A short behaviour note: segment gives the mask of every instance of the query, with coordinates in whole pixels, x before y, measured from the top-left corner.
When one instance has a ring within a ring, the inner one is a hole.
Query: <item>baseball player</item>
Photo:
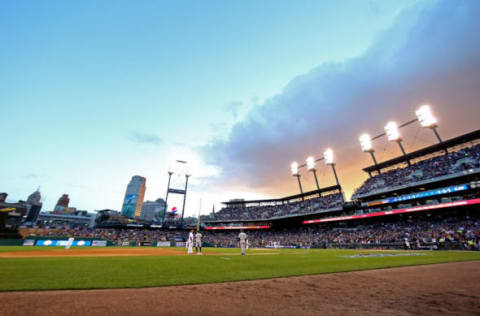
[[[188,254],[193,254],[193,249],[194,237],[194,233],[193,235],[194,230],[192,229],[189,234],[187,243],[188,249]]]
[[[201,235],[200,231],[197,231],[196,235],[195,233],[195,240],[196,254],[198,255],[202,255],[202,242],[201,237],[202,239],[202,233]]]
[[[65,244],[65,249],[70,249],[71,245],[72,246],[74,239],[75,238],[72,237],[68,238],[68,240],[66,246]]]
[[[246,251],[246,245],[248,241],[248,238],[246,234],[245,234],[243,230],[242,229],[238,237],[240,241],[241,253],[241,255],[245,255]]]

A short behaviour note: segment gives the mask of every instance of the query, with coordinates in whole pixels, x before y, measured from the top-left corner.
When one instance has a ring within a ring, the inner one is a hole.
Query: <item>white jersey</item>
[[[67,244],[65,246],[66,249],[70,249],[71,245],[72,246],[74,240],[75,239],[71,237],[69,238],[68,239]]]
[[[239,237],[241,243],[245,243],[247,239],[247,235],[243,232],[241,232],[238,237]]]
[[[200,232],[197,232],[195,235],[195,240],[197,244],[200,244],[201,243],[202,235]]]
[[[188,250],[188,254],[192,254],[193,252],[193,243],[194,237],[193,232],[190,232],[189,234],[188,241],[186,245]]]

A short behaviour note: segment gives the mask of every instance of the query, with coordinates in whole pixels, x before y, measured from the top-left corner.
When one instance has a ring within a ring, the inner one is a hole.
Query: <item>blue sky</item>
[[[248,161],[253,164],[255,157],[242,157],[237,166],[245,166],[244,172],[252,181],[241,181],[239,174],[224,172],[235,168],[220,159],[226,150],[230,154],[236,141],[248,143],[237,131],[246,126],[252,131],[251,120],[266,107],[282,116],[282,104],[274,104],[294,86],[309,85],[309,76],[320,66],[346,65],[382,47],[382,52],[393,50],[413,34],[408,31],[417,24],[411,18],[436,9],[438,1],[351,1],[21,1],[1,1],[0,7],[0,105],[3,114],[2,127],[3,153],[0,160],[3,170],[0,190],[9,193],[11,199],[24,199],[40,184],[46,210],[51,209],[62,193],[70,194],[72,206],[89,210],[120,207],[127,183],[134,174],[147,177],[147,199],[164,197],[166,186],[166,171],[172,158],[188,158],[192,163],[192,210],[202,196],[206,213],[213,202],[218,203],[226,198],[268,196],[293,192],[288,173],[274,186],[254,178],[268,179],[272,172],[266,163],[258,165],[266,173],[249,173]],[[396,42],[384,41],[391,30]],[[278,160],[278,166],[288,166],[289,162]],[[258,130],[263,132],[271,128],[264,125]]]

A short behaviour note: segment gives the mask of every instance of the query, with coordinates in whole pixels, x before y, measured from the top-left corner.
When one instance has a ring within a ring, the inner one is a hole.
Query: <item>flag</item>
[[[176,207],[172,207],[172,210],[171,210],[174,214],[177,210],[177,208]]]

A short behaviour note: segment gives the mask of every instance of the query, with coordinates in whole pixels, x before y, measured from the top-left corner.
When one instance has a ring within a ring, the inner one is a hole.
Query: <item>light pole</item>
[[[165,219],[168,207],[168,197],[170,189],[170,184],[171,178],[174,172],[170,170],[168,172],[169,177],[168,180],[166,196],[165,203],[165,207],[162,222],[162,226],[164,225],[165,221]]]
[[[363,152],[369,152],[371,156],[375,166],[377,166],[377,162],[376,158],[374,154],[374,150],[371,142],[371,138],[369,134],[362,134],[359,139],[361,146]],[[381,174],[381,172],[382,171],[378,170],[378,173]],[[368,174],[371,176],[371,173]]]
[[[304,201],[303,193],[303,189],[301,184],[300,175],[298,171],[298,163],[296,162],[292,162],[291,167],[291,172],[293,176],[297,177],[299,188],[302,195],[302,201]]]
[[[437,125],[437,120],[433,115],[431,111],[431,109],[429,105],[425,104],[426,105],[422,105],[416,112],[416,115],[422,127],[429,128],[433,131],[439,143],[442,144],[443,142],[437,130],[438,124]],[[448,151],[445,147],[445,153],[448,154]]]
[[[341,187],[340,186],[340,185],[336,171],[334,160],[334,154],[332,149],[330,148],[328,148],[324,153],[324,159],[323,159],[326,165],[330,165],[332,168],[336,182],[337,186]],[[344,203],[344,197],[340,187],[341,197],[342,195],[342,200]]]
[[[313,156],[309,156],[306,160],[307,171],[308,170],[312,172],[313,172],[315,181],[316,183],[317,190],[321,190],[320,189],[317,176],[315,165],[315,160]]]
[[[324,161],[326,165],[330,165],[332,168],[336,182],[336,183],[339,187],[340,185],[336,171],[334,160],[334,157],[333,150],[329,148],[324,152]]]
[[[181,223],[180,227],[184,228],[183,227],[184,215],[186,200],[187,194],[188,182],[189,178],[191,175],[187,173],[185,176],[186,178],[185,188],[184,193],[184,197],[182,211]]]
[[[402,138],[401,138],[397,124],[392,121],[388,123],[387,124],[384,129],[388,139],[388,141],[392,141],[397,142],[399,146],[404,157],[406,157],[406,153],[404,148],[402,144]],[[408,166],[411,166],[410,160],[407,159],[407,162]]]

